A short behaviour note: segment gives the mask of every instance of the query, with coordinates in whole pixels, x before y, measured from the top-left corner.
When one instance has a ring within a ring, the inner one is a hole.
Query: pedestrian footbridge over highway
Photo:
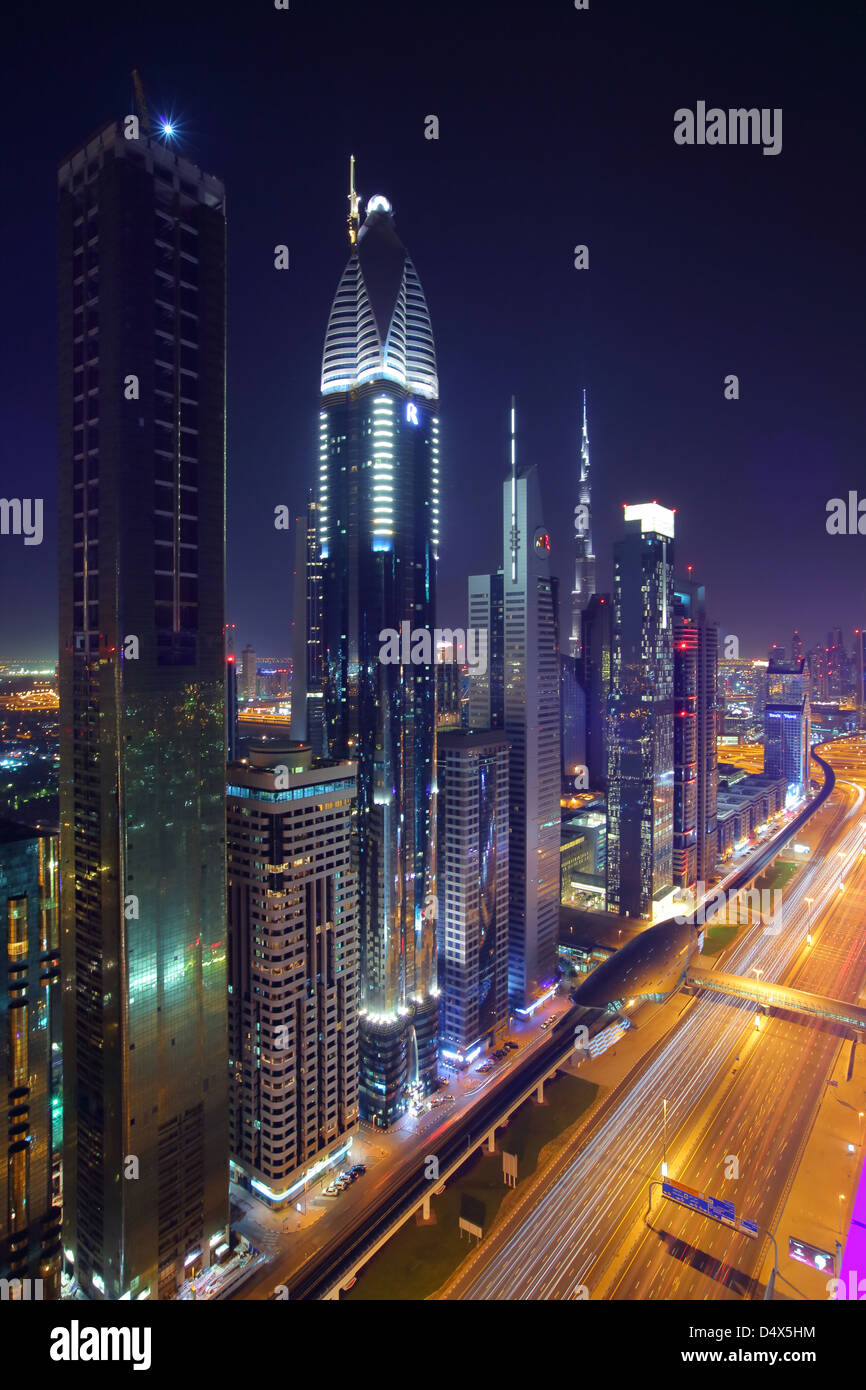
[[[854,1030],[859,1040],[866,1040],[866,1008],[837,999],[812,993],[769,981],[762,981],[702,968],[688,968],[685,978],[685,986],[703,990],[709,990],[748,1000],[765,1008],[775,1008],[836,1022]]]

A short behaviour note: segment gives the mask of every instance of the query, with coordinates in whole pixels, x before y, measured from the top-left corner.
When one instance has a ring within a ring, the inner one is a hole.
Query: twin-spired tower
[[[357,854],[362,989],[360,1103],[364,1116],[386,1126],[401,1113],[413,1088],[428,1089],[435,1076],[437,1038],[435,836],[435,669],[429,665],[380,662],[383,629],[433,629],[439,529],[438,379],[431,322],[418,274],[396,232],[391,204],[381,195],[369,198],[362,223],[351,163],[349,229],[350,255],[334,298],[324,343],[319,424],[319,539],[322,591],[322,652],[325,674],[325,716],[330,756],[358,761]]]

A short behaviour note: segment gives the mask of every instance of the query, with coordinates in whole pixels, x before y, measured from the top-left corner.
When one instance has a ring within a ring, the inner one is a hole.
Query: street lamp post
[[[774,1250],[774,1267],[769,1277],[765,1291],[764,1297],[764,1301],[772,1301],[773,1297],[775,1282],[778,1272],[778,1246],[775,1237],[771,1231],[767,1230],[767,1234],[772,1242]]]
[[[662,1176],[667,1178],[666,1145],[666,1097],[663,1101],[663,1153]]]
[[[811,944],[812,907],[814,903],[814,897],[806,897],[804,900],[807,905],[807,944]]]

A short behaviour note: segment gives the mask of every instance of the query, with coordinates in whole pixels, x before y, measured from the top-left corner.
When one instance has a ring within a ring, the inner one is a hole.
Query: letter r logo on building
[[[407,422],[414,425],[418,425],[419,423],[416,404],[412,402],[408,402],[406,406],[406,418]]]

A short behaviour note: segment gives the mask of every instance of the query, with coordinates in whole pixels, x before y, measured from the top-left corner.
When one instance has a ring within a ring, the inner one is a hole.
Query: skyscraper
[[[782,703],[801,700],[808,692],[808,675],[805,658],[793,659],[773,659],[768,662],[766,677],[766,696],[765,703]]]
[[[591,485],[586,396],[585,388],[583,394],[583,404],[578,493],[578,503],[574,513],[575,539],[575,579],[572,597],[571,632],[569,648],[571,656],[580,656],[583,647],[582,626],[582,614],[596,587],[596,562],[593,544],[591,522]]]
[[[828,632],[826,649],[827,659],[827,696],[831,699],[838,699],[847,693],[846,687],[847,683],[846,676],[847,660],[842,631],[841,627],[836,627]]]
[[[560,700],[554,588],[550,573],[550,537],[544,526],[537,470],[534,465],[517,472],[515,409],[511,408],[511,473],[503,485],[502,637],[492,628],[488,634],[488,652],[495,652],[500,641],[503,653],[503,726],[511,748],[509,766],[510,837],[509,860],[509,996],[514,1007],[524,1008],[554,976],[558,931],[560,835]],[[483,627],[484,593],[492,620],[497,619],[495,576],[470,578],[470,624]],[[490,696],[470,704],[470,720],[495,710],[491,664]]]
[[[245,703],[255,703],[257,696],[257,659],[255,651],[249,643],[242,652],[242,684],[243,696]]]
[[[313,758],[309,746],[251,745],[248,762],[230,764],[227,806],[229,966],[230,1151],[236,1177],[271,1204],[280,1207],[322,1167],[345,1151],[358,1124],[358,955],[357,878],[351,867],[350,832],[357,771],[353,763],[327,764]]]
[[[466,666],[461,663],[454,651],[453,646],[449,646],[441,652],[435,668],[436,684],[436,716],[438,729],[461,727],[468,712],[468,675]]]
[[[324,707],[325,670],[323,661],[321,627],[322,613],[321,563],[318,532],[319,502],[311,496],[306,513],[296,518],[296,546],[294,578],[293,661],[292,696],[292,731],[294,739],[309,742],[315,756],[323,756],[326,750]]]
[[[380,194],[368,200],[362,226],[352,177],[349,224],[350,257],[336,290],[325,339],[321,381],[319,476],[319,544],[322,569],[322,641],[326,675],[326,723],[330,756],[358,761],[357,829],[362,995],[360,1096],[362,1113],[377,1124],[389,1125],[405,1109],[411,1089],[428,1089],[435,1077],[438,1009],[435,907],[435,677],[433,664],[392,664],[379,659],[383,630],[433,629],[438,545],[439,433],[437,363],[429,314],[417,272],[395,230],[391,204]]]
[[[768,704],[764,712],[764,773],[772,778],[784,777],[788,784],[790,798],[797,799],[806,793],[809,785],[810,737],[810,712],[808,700],[804,698],[795,702]]]
[[[508,1021],[508,742],[502,731],[473,732],[450,730],[438,734],[439,821],[438,846],[439,917],[440,1038],[443,1054],[461,1064],[490,1042],[497,1043]]]
[[[61,1209],[54,1202],[54,1168],[59,1162],[61,1113],[58,1083],[61,1039],[60,1006],[58,841],[56,833],[41,832],[0,819],[0,917],[6,930],[0,958],[0,1072],[6,1079],[5,1121],[0,1169],[0,1280],[31,1280],[30,1285],[10,1283],[10,1296],[58,1298],[60,1293],[61,1247]]]
[[[673,880],[678,887],[693,887],[697,879],[697,803],[698,781],[697,716],[698,676],[697,672],[698,632],[690,620],[687,604],[676,594],[674,608],[674,794],[673,849]]]
[[[582,653],[579,659],[578,676],[585,692],[585,734],[586,762],[591,790],[604,791],[607,785],[608,761],[609,704],[611,675],[612,614],[613,608],[610,594],[594,594],[583,611],[582,620]]]
[[[225,741],[224,561],[225,415],[225,213],[223,185],[141,128],[137,139],[130,118],[106,125],[58,166],[60,470],[59,499],[61,934],[64,997],[64,1243],[80,1286],[91,1298],[172,1297],[183,1278],[208,1263],[213,1245],[228,1229],[224,798]]]
[[[854,630],[855,658],[855,701],[859,716],[859,724],[862,729],[866,712],[866,630],[859,628]]]
[[[689,886],[696,881],[709,882],[718,856],[717,808],[718,798],[718,764],[717,745],[719,713],[718,678],[718,628],[707,619],[705,588],[689,578],[677,587],[674,610],[675,754],[674,879],[678,885]]]
[[[607,903],[608,910],[635,918],[648,918],[664,909],[673,891],[674,736],[673,731],[673,557],[674,513],[654,502],[624,507],[626,536],[615,545],[610,720],[608,762]]]
[[[774,777],[785,777],[796,796],[803,794],[808,788],[810,749],[810,723],[809,674],[805,657],[794,660],[775,659],[769,661],[766,678],[766,699],[763,712],[764,750],[764,772]]]
[[[578,677],[579,658],[560,652],[559,658],[560,676],[560,735],[561,789],[563,796],[571,791],[589,788],[586,773],[586,700],[585,689]]]
[[[238,732],[238,675],[234,649],[234,625],[226,625],[225,638],[226,655],[225,682],[226,722],[226,761],[234,761],[237,756]]]
[[[486,670],[472,673],[469,683],[469,727],[475,729],[500,729],[504,727],[505,716],[504,615],[504,574],[500,571],[494,574],[469,576],[468,585],[469,626],[478,631],[486,631],[488,636],[488,656]]]

